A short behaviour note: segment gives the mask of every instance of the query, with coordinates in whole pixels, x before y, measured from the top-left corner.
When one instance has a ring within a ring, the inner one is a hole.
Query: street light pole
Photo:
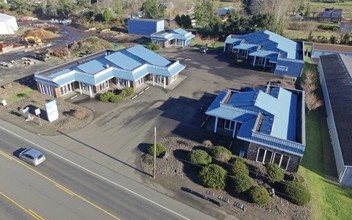
[[[154,157],[153,164],[153,178],[155,178],[156,174],[156,127],[154,127],[154,155],[153,159]]]

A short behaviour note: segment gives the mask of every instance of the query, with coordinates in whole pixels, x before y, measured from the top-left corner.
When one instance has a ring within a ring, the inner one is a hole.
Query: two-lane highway
[[[179,213],[172,211],[173,207],[166,207],[155,202],[150,198],[146,198],[133,191],[118,184],[104,177],[104,173],[96,174],[75,163],[71,163],[63,159],[62,155],[57,155],[50,153],[51,151],[42,150],[45,154],[47,158],[45,162],[37,167],[29,166],[11,154],[21,147],[35,146],[0,128],[0,193],[1,191],[0,201],[13,208],[10,209],[0,208],[0,220],[5,216],[14,215],[12,219],[24,219],[19,216],[29,215],[36,219],[149,219],[194,219],[194,213],[189,217]],[[206,219],[212,219],[203,214],[199,218]],[[18,212],[14,212],[14,207],[18,208]],[[194,210],[196,214],[199,211]],[[37,218],[31,215],[38,216]]]

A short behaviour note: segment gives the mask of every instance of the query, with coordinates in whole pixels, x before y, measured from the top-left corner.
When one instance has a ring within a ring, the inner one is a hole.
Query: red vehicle
[[[27,17],[22,17],[17,20],[21,22],[29,21],[29,18]]]

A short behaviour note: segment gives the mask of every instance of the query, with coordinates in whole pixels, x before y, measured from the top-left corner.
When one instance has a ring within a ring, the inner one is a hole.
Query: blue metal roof
[[[233,47],[235,49],[250,50],[248,49],[259,47],[259,45],[254,44],[250,44],[245,43],[241,44],[240,44]]]
[[[50,83],[56,86],[61,86],[74,81],[78,81],[92,85],[96,85],[113,77],[115,77],[133,81],[138,79],[150,73],[169,77],[177,74],[185,68],[185,66],[179,63],[179,61],[172,62],[157,54],[139,45],[134,47],[117,51],[100,56],[92,60],[72,66],[58,71],[47,76],[41,75],[35,75],[35,80]],[[105,70],[104,74],[101,73]]]
[[[230,36],[227,37],[225,41],[225,47],[226,45],[227,44],[233,44],[233,43],[242,41],[244,39],[235,38],[230,35]]]
[[[178,28],[171,31],[177,33],[175,34],[185,35],[189,33],[189,32],[181,28]]]
[[[158,33],[154,33],[150,35],[151,39],[158,39],[171,40],[175,39],[182,40],[189,40],[195,37],[194,33],[193,35],[192,33],[180,28],[172,30],[160,32]]]
[[[286,144],[291,145],[284,141],[296,142],[297,116],[297,95],[287,90],[280,87],[270,87],[267,94],[264,90],[259,90],[233,93],[232,91],[222,91],[219,94],[208,108],[205,114],[212,116],[234,121],[241,122],[242,124],[238,133],[238,137],[249,139],[251,139],[255,121],[260,111],[263,117],[260,123],[259,132],[273,138],[273,140],[279,140],[273,144],[277,147],[281,147]],[[261,142],[265,143],[270,141],[262,139]],[[288,146],[285,147],[289,148],[293,150]],[[283,141],[286,143],[281,143]]]
[[[171,62],[165,58],[154,52],[140,45],[139,45],[132,47],[125,50],[132,54],[136,56],[141,58],[147,62],[154,65],[162,66],[166,66],[170,64]]]
[[[105,58],[117,66],[123,69],[130,70],[132,70],[142,65],[142,63],[135,59],[134,59],[131,57],[122,53],[117,52],[107,56]]]
[[[276,67],[274,72],[275,74],[291,76],[292,77],[299,77],[301,74],[303,69],[304,63],[304,61],[302,60],[290,60],[286,59],[278,58],[276,62]]]
[[[249,54],[249,56],[264,57],[270,57],[274,55],[278,56],[278,52],[269,51],[265,50],[259,50],[254,52],[253,52]]]

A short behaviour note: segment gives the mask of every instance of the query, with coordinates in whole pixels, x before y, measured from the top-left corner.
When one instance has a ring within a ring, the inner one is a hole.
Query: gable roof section
[[[15,19],[15,18],[16,17],[5,14],[0,13],[0,21],[6,21],[10,20]]]
[[[205,114],[212,116],[239,122],[242,124],[238,132],[237,137],[244,140],[260,143],[266,146],[289,151],[295,154],[302,156],[304,152],[304,145],[297,141],[297,123],[299,123],[297,111],[298,103],[297,95],[292,92],[280,87],[268,86],[266,90],[260,90],[241,92],[237,92],[229,90],[220,92],[207,110]],[[258,125],[255,124],[258,120]]]
[[[239,42],[234,39],[242,39],[246,40],[244,44],[252,44],[261,45],[263,46],[262,50],[276,52],[281,52],[283,57],[291,59],[297,59],[300,57],[299,56],[296,51],[300,49],[300,45],[296,42],[275,33],[267,30],[264,31],[261,31],[247,34],[243,35],[231,36],[230,38],[226,39],[225,43],[230,43],[233,41]]]
[[[168,77],[175,75],[182,71],[186,67],[177,61],[172,62],[161,56],[139,45],[130,48],[117,51],[107,51],[106,53],[98,52],[99,56],[93,54],[91,60],[89,58],[85,58],[78,62],[76,61],[61,65],[64,68],[55,67],[46,71],[40,72],[35,74],[35,79],[56,86],[62,86],[73,81],[78,81],[92,85],[95,85],[111,78],[115,77],[134,81],[150,73]]]
[[[352,59],[340,54],[321,55],[320,59],[322,66],[326,85],[333,115],[343,158],[345,166],[346,165],[352,166],[352,131],[351,133],[352,127]]]
[[[132,47],[125,50],[132,54],[142,59],[151,64],[160,66],[164,66],[164,67],[170,64],[171,62],[165,58],[156,53],[151,51],[140,45],[139,45]]]

